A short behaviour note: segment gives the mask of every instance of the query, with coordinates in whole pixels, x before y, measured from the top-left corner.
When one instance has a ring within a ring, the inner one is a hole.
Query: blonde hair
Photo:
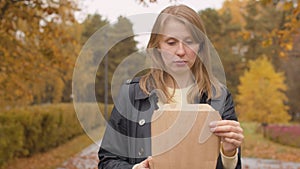
[[[200,98],[203,93],[207,93],[208,99],[210,99],[214,96],[219,96],[221,91],[219,82],[213,75],[210,63],[210,55],[208,41],[207,41],[205,28],[200,17],[194,10],[187,6],[183,5],[174,5],[166,8],[160,13],[155,22],[151,34],[150,39],[148,43],[147,48],[151,50],[150,54],[155,68],[151,68],[149,72],[142,76],[140,82],[140,87],[142,91],[148,94],[154,89],[162,91],[166,98],[161,101],[167,103],[171,102],[175,92],[175,88],[172,93],[168,92],[165,81],[166,77],[171,77],[172,81],[175,87],[175,80],[163,69],[164,63],[158,50],[159,46],[159,42],[161,39],[162,35],[160,34],[162,30],[164,22],[169,18],[173,18],[182,22],[188,27],[192,35],[199,44],[199,50],[197,54],[202,57],[196,57],[195,62],[191,68],[191,72],[193,73],[194,79],[196,83],[194,84],[188,94],[189,97],[187,99],[189,103],[194,103],[196,97]]]

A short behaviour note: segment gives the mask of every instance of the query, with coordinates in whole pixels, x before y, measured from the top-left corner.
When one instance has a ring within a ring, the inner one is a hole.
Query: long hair
[[[159,14],[153,26],[151,34],[150,39],[147,46],[148,52],[152,58],[152,60],[155,68],[151,68],[145,75],[141,77],[140,83],[140,87],[142,91],[148,94],[154,89],[162,91],[165,96],[161,98],[163,103],[168,103],[172,101],[172,98],[175,92],[175,88],[172,93],[169,93],[167,88],[165,84],[166,77],[171,77],[173,84],[177,83],[164,69],[164,63],[161,55],[158,49],[160,40],[163,35],[161,35],[164,23],[171,18],[179,20],[185,24],[190,31],[193,37],[199,45],[199,50],[195,62],[191,68],[191,71],[194,77],[195,83],[192,87],[188,93],[188,97],[187,99],[189,103],[194,103],[196,97],[200,98],[205,92],[210,100],[213,96],[219,96],[221,91],[220,87],[221,85],[217,79],[213,75],[210,63],[210,55],[208,42],[206,34],[205,28],[200,17],[194,10],[187,6],[183,5],[174,5],[166,8]]]

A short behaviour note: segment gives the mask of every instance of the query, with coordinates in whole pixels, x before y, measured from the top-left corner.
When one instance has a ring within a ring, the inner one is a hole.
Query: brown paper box
[[[152,157],[153,159],[150,163],[151,169],[215,169],[220,149],[220,139],[209,131],[209,124],[211,121],[220,120],[221,118],[218,112],[216,111],[210,106],[206,104],[196,104],[180,105],[170,104],[164,106],[153,113],[151,128],[152,139],[151,137],[152,145]]]

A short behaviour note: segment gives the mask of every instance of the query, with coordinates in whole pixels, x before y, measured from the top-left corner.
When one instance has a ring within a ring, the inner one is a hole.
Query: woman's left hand
[[[236,152],[237,148],[240,147],[243,141],[244,137],[243,133],[243,129],[241,127],[239,122],[232,120],[223,120],[219,121],[214,121],[209,124],[211,131],[216,135],[220,137],[221,137],[223,153],[227,156],[233,156]]]

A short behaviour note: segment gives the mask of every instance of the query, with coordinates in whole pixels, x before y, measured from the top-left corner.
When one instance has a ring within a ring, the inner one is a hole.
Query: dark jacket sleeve
[[[118,112],[116,108],[114,108],[111,114],[111,116],[106,129],[98,154],[99,159],[98,168],[101,169],[131,169],[134,165],[129,163],[129,159],[130,158],[126,157],[128,146],[126,138],[126,128],[127,124],[126,122],[127,120]]]
[[[98,165],[98,169],[132,169],[134,165],[127,162],[127,158],[118,156],[109,152],[104,149],[100,148],[99,153],[98,153],[100,161]]]
[[[121,88],[118,98],[114,104],[115,105],[111,113],[110,119],[107,123],[105,133],[102,140],[101,146],[98,153],[99,160],[98,167],[100,169],[131,169],[134,164],[130,162],[128,152],[128,125],[129,121],[126,117],[126,114],[130,112],[129,106],[131,106],[129,102],[129,91],[128,85],[124,84]]]
[[[226,98],[224,104],[224,110],[222,114],[222,119],[225,120],[233,120],[238,121],[235,111],[235,107],[231,93],[227,90],[226,91]],[[236,169],[241,169],[241,148],[239,148],[238,155],[238,160],[237,164]],[[217,165],[216,169],[223,169],[221,157],[219,154]]]

